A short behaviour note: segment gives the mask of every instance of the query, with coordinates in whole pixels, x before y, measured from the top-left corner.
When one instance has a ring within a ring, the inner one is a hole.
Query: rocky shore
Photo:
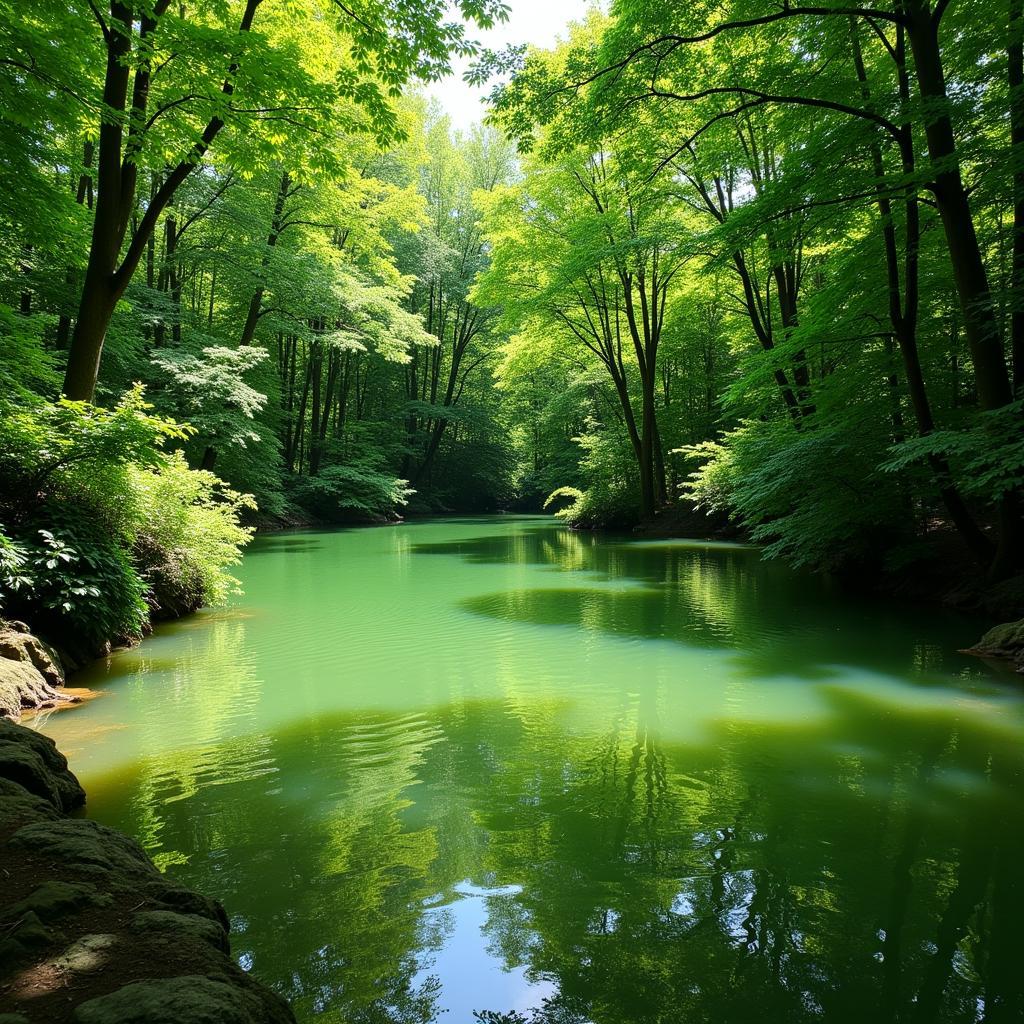
[[[976,645],[968,650],[969,653],[985,658],[1007,661],[1013,664],[1017,672],[1024,673],[1024,619],[1000,624],[986,632]]]
[[[25,623],[0,621],[0,717],[18,721],[23,711],[54,707],[63,703],[74,703],[77,698],[63,692],[65,676],[60,657],[54,649],[31,633]]]
[[[103,825],[72,814],[85,803],[85,793],[51,740],[39,733],[0,719],[0,1024],[295,1024],[289,1005],[235,965],[229,951],[227,916],[218,901],[179,887],[160,873],[136,841]]]

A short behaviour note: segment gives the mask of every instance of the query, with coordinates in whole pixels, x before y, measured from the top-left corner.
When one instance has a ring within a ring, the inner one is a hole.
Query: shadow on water
[[[232,914],[235,955],[292,1000],[301,1019],[420,1022],[436,1019],[451,987],[469,989],[478,1009],[510,1010],[494,1001],[505,971],[522,968],[521,1009],[549,993],[544,1019],[565,1024],[670,1021],[743,1022],[977,1021],[1018,1021],[1024,1009],[1024,974],[1019,970],[1024,832],[1017,795],[1024,770],[1020,731],[999,732],[967,717],[890,713],[881,720],[869,702],[850,690],[829,695],[835,725],[722,723],[704,743],[668,742],[662,732],[663,686],[640,683],[637,692],[609,698],[601,728],[583,734],[566,728],[560,701],[465,701],[428,714],[335,714],[247,743],[257,770],[246,773],[238,740],[202,755],[214,777],[196,786],[195,757],[169,755],[93,785],[94,812],[141,836],[183,882],[221,896]],[[452,946],[457,965],[479,955],[480,934],[460,935],[452,911],[469,890],[481,901],[486,960],[480,974],[434,972],[439,949]],[[218,756],[228,759],[230,778],[216,783]],[[472,1024],[468,1013],[443,1015],[452,1024]]]
[[[688,646],[736,650],[735,670],[750,677],[797,676],[814,680],[830,677],[840,667],[859,667],[878,672],[960,672],[983,678],[986,673],[977,661],[955,651],[977,639],[982,625],[969,617],[939,608],[911,608],[881,599],[849,594],[831,579],[796,573],[781,565],[762,561],[758,549],[739,545],[611,540],[540,525],[513,533],[413,546],[416,554],[454,556],[479,565],[526,564],[546,567],[573,580],[570,585],[501,590],[462,601],[461,608],[476,615],[509,622],[568,627],[639,639],[666,640]]]
[[[310,552],[323,549],[323,541],[313,537],[290,533],[288,534],[276,534],[260,535],[256,537],[251,545],[246,549],[245,556],[247,560],[255,556],[270,554]]]

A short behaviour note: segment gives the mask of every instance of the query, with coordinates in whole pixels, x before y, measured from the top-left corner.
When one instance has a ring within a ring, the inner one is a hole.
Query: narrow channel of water
[[[357,1024],[430,1021],[473,1024],[473,1010],[540,1012],[545,1024],[935,1021],[1024,1020],[1024,687],[955,652],[976,638],[980,624],[951,613],[846,596],[827,581],[793,574],[739,545],[617,539],[571,533],[548,519],[500,517],[259,537],[239,570],[245,593],[231,607],[178,622],[87,673],[81,683],[106,690],[102,698],[39,723],[64,748],[90,794],[89,815],[137,836],[161,866],[188,885],[222,898],[231,915],[235,956],[292,1001],[300,1020]]]

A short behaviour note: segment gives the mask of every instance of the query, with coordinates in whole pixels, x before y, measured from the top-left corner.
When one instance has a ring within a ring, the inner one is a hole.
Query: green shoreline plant
[[[203,605],[222,603],[238,584],[228,571],[253,533],[240,518],[256,505],[251,498],[230,488],[210,472],[189,469],[182,452],[170,446],[188,441],[193,428],[155,414],[137,384],[110,410],[83,402],[38,400],[0,408],[0,615],[25,621],[75,655],[89,656],[110,643],[133,643],[142,637],[155,619],[185,614]]]

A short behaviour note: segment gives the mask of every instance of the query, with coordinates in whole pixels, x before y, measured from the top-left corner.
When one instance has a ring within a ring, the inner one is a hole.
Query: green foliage
[[[179,348],[153,354],[152,362],[161,372],[164,387],[163,402],[175,416],[187,422],[203,444],[244,448],[263,439],[253,422],[266,404],[267,397],[247,383],[245,376],[267,360],[268,352],[261,348],[230,348],[220,345],[206,345],[197,354]]]
[[[59,376],[56,370],[54,356],[39,345],[38,339],[44,328],[40,318],[22,316],[0,301],[0,393],[9,401],[25,401],[40,393],[56,394],[59,388]]]
[[[147,622],[146,585],[124,549],[79,510],[61,509],[59,528],[30,530],[20,536],[16,544],[4,538],[5,557],[0,560],[0,609],[7,617],[23,619],[49,635],[67,641],[74,650],[82,642],[90,649],[99,649],[107,641],[128,642],[140,639]]]
[[[635,463],[628,448],[616,434],[603,429],[598,422],[591,420],[585,433],[575,439],[581,450],[580,468],[589,485],[584,490],[566,485],[553,491],[544,502],[544,509],[548,510],[564,497],[572,499],[570,503],[556,510],[555,514],[574,526],[587,528],[602,527],[624,527],[634,525],[640,517]]]
[[[408,486],[408,481],[397,478],[381,469],[378,460],[359,460],[343,465],[333,465],[325,468],[319,475],[293,478],[291,492],[294,502],[319,519],[336,522],[393,519],[415,491]]]
[[[0,531],[0,610],[9,601],[11,596],[31,586],[32,578],[28,573],[29,555],[25,545],[14,541]]]
[[[1024,570],[1022,380],[1020,313],[1024,279],[1012,242],[1021,230],[1019,185],[1006,170],[1024,168],[1024,111],[1015,92],[1013,9],[986,19],[979,0],[935,7],[926,39],[896,9],[877,21],[861,11],[831,6],[770,11],[756,0],[677,9],[637,0],[616,0],[605,14],[594,10],[552,51],[517,49],[482,57],[474,76],[503,75],[492,96],[493,119],[529,153],[521,180],[486,203],[486,224],[494,255],[476,297],[501,304],[511,331],[502,381],[532,417],[573,392],[582,365],[607,370],[623,413],[618,422],[598,396],[576,406],[634,445],[642,485],[647,469],[630,420],[650,428],[653,403],[666,496],[677,492],[682,459],[703,463],[687,487],[705,507],[728,511],[779,557],[818,568],[900,556],[918,540],[958,531],[975,558],[985,561],[985,548],[1004,553],[987,567],[994,577]],[[670,241],[658,250],[683,265],[664,298],[665,322],[655,352],[647,324],[661,305],[650,298],[654,269],[643,258],[659,235]],[[590,494],[615,475],[587,452],[557,483],[577,485],[585,496],[563,513],[577,519],[613,497]],[[642,279],[648,288],[642,327],[622,337],[632,288]],[[936,152],[930,126],[948,115],[946,151]],[[542,368],[560,370],[561,378],[536,391]],[[947,88],[916,65],[921,61],[944,72]],[[534,476],[541,467],[542,441],[533,433]],[[950,188],[929,195],[936,173],[947,176]],[[620,190],[629,196],[624,216],[615,198]]]
[[[407,86],[477,52],[458,16],[487,27],[506,15],[497,0],[412,5],[376,0],[350,10],[327,0],[256,4],[225,2],[160,8],[105,33],[90,6],[0,7],[0,164],[10,185],[0,200],[0,513],[15,543],[33,545],[65,504],[87,508],[149,578],[164,610],[224,597],[237,520],[376,520],[411,511],[537,509],[552,490],[574,499],[558,513],[574,524],[628,526],[661,514],[683,490],[745,525],[778,556],[821,568],[893,553],[966,522],[1019,564],[1024,452],[1020,382],[1009,374],[1024,274],[1013,254],[1024,116],[1011,80],[1005,16],[983,17],[981,0],[935,8],[942,29],[926,39],[899,39],[895,21],[829,7],[766,14],[759,0],[678,9],[636,0],[589,11],[557,47],[483,55],[474,76],[500,71],[490,125],[463,132]],[[90,265],[119,286],[100,361],[97,407],[54,402]],[[927,142],[931,114],[951,117],[952,151],[936,156]],[[916,72],[923,45],[950,85],[939,97]],[[173,532],[146,530],[150,488]],[[95,213],[111,194],[122,207],[114,231]],[[190,477],[171,447],[226,481]],[[103,118],[128,126],[118,143],[97,136]],[[110,82],[122,81],[123,109],[100,103]],[[189,549],[188,531],[209,532],[209,548]],[[938,170],[950,174],[949,187],[929,192]],[[259,509],[229,494],[255,494]]]
[[[722,441],[687,447],[680,452],[691,459],[706,460],[683,486],[683,492],[702,509],[730,512],[750,529],[752,539],[765,545],[764,556],[783,558],[795,565],[816,568],[836,568],[850,562],[875,563],[881,554],[907,539],[912,523],[900,532],[898,527],[907,501],[898,481],[882,473],[878,466],[880,453],[870,442],[884,443],[884,438],[874,437],[866,423],[858,436],[836,426],[796,432],[786,421],[750,421],[724,436]]]
[[[102,513],[104,525],[114,530],[128,527],[134,515],[126,482],[128,465],[157,466],[161,460],[161,447],[169,440],[186,440],[190,435],[189,429],[150,412],[152,407],[144,400],[141,387],[135,387],[112,410],[63,399],[55,403],[36,400],[19,408],[9,404],[0,411],[0,514],[14,522],[33,513],[37,505],[52,496],[94,508]]]
[[[1018,401],[978,416],[973,426],[961,431],[944,430],[906,441],[892,448],[890,455],[880,467],[888,473],[903,473],[912,467],[921,465],[938,455],[957,467],[964,492],[984,497],[1001,496],[1019,491],[1024,485],[1024,401]]]
[[[253,504],[208,473],[190,470],[181,454],[164,452],[164,444],[188,440],[192,431],[151,412],[138,386],[110,410],[75,402],[35,402],[9,410],[0,421],[0,484],[3,496],[0,500],[0,596],[5,614],[21,618],[75,650],[86,653],[107,643],[139,640],[154,613],[178,612],[225,600],[234,582],[225,569],[236,561],[251,532],[238,524],[239,516]]]
[[[241,550],[252,536],[252,529],[240,525],[241,516],[256,506],[250,497],[233,490],[210,472],[190,470],[181,452],[175,452],[154,469],[132,466],[131,479],[140,518],[133,549],[150,587],[156,611],[163,616],[190,611],[200,606],[222,604],[237,588],[237,582],[226,570],[239,561]]]
[[[543,508],[546,512],[563,499],[570,499],[570,504],[564,506],[560,509],[556,510],[555,514],[570,519],[575,515],[575,510],[580,507],[586,498],[585,492],[575,487],[563,486],[556,489],[550,493],[544,501]]]

